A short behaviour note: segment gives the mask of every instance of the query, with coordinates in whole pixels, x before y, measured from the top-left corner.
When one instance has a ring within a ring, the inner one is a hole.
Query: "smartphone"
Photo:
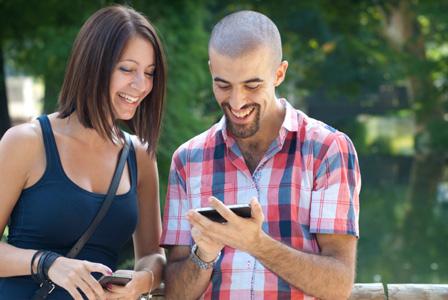
[[[103,275],[99,280],[99,282],[104,289],[108,284],[110,284],[122,286],[126,285],[130,280],[131,282],[132,277],[130,274],[126,274],[114,273],[111,275]]]
[[[223,223],[227,222],[214,208],[210,207],[205,207],[203,208],[197,208],[196,211],[211,220],[219,223]],[[251,208],[249,204],[237,204],[233,205],[227,205],[228,208],[237,215],[244,218],[251,218]]]

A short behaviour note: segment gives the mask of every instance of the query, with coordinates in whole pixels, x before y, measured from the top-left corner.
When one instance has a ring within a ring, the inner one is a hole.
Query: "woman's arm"
[[[113,286],[108,289],[113,293],[107,295],[108,299],[115,299],[126,294],[129,297],[136,297],[158,287],[161,283],[163,270],[166,260],[164,250],[159,246],[159,242],[161,234],[161,222],[159,198],[159,185],[157,165],[155,156],[150,156],[146,151],[146,147],[134,138],[133,141],[136,149],[138,176],[137,190],[138,194],[138,221],[136,229],[133,236],[135,260],[135,264],[132,281],[124,287]]]
[[[43,174],[46,166],[45,154],[40,127],[36,122],[16,126],[8,130],[0,141],[0,227],[2,234],[23,189],[29,187],[38,181]],[[81,289],[88,299],[104,299],[104,291],[96,280],[91,276],[91,272],[99,272],[105,274],[111,273],[110,269],[104,265],[83,261],[59,257],[49,269],[48,276],[51,280],[68,291],[74,299],[83,299],[77,288]],[[31,275],[31,260],[36,251],[31,249],[21,249],[2,242],[0,246],[0,277],[7,277],[27,275]],[[38,256],[35,260],[33,270],[37,269]]]
[[[43,171],[45,164],[45,158],[43,146],[41,140],[40,128],[35,124],[28,123],[11,128],[5,133],[0,142],[0,231],[3,233],[14,207],[22,191],[36,175],[34,174],[40,166]],[[5,277],[26,275],[30,275],[30,263],[35,250],[20,249],[4,243],[0,243],[0,277]],[[41,161],[43,157],[44,161]]]
[[[144,147],[137,147],[137,157],[139,178],[138,185],[139,221],[133,237],[134,244],[135,266],[135,271],[145,270],[154,272],[154,281],[152,284],[152,289],[158,287],[162,280],[162,272],[166,261],[164,251],[159,245],[162,227],[161,220],[159,194],[159,184],[157,164],[155,156],[149,156]]]

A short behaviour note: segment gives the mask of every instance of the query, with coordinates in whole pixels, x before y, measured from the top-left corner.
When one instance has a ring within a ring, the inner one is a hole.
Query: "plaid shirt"
[[[273,238],[293,248],[306,252],[319,253],[320,249],[316,237],[316,233],[358,235],[360,173],[356,153],[352,143],[346,135],[317,120],[310,118],[300,111],[294,109],[285,99],[279,99],[286,108],[285,118],[278,136],[270,146],[255,171],[251,174],[236,142],[226,131],[225,118],[205,132],[197,136],[179,147],[173,156],[163,222],[162,245],[189,245],[193,243],[190,231],[190,226],[185,216],[189,209],[208,206],[208,198],[213,195],[226,204],[247,204],[254,195],[262,206],[265,219],[262,229]],[[263,266],[260,262],[247,253],[226,246],[212,274],[211,281],[203,296],[204,299],[314,299],[295,288]]]

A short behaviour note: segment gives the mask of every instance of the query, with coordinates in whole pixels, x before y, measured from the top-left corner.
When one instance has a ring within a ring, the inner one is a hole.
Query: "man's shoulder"
[[[296,109],[296,111],[299,120],[298,125],[298,133],[304,141],[311,142],[323,143],[327,143],[331,141],[340,137],[348,138],[344,133],[320,120],[315,119],[307,115],[300,110]]]
[[[355,149],[352,141],[345,133],[329,125],[324,122],[311,117],[300,110],[295,109],[295,114],[296,112],[298,122],[296,123],[297,139],[301,142],[297,145],[300,145],[301,153],[313,153],[314,156],[317,157],[326,153],[328,154],[336,151],[348,151],[351,153],[355,153]],[[334,151],[327,152],[330,148]]]

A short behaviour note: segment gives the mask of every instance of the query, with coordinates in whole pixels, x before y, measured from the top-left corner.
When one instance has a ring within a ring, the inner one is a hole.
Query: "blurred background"
[[[348,134],[352,139],[358,152],[363,180],[363,186],[360,199],[361,205],[357,282],[410,283],[448,283],[448,31],[448,0],[297,1],[278,0],[274,1],[183,1],[116,1],[131,5],[146,15],[156,25],[166,48],[169,70],[168,95],[162,134],[158,152],[162,208],[164,201],[167,177],[172,153],[183,142],[207,128],[220,117],[220,110],[213,97],[207,62],[207,43],[213,25],[226,14],[241,9],[254,9],[266,14],[277,24],[283,39],[284,58],[290,62],[287,77],[277,93],[305,112]],[[44,1],[0,0],[0,136],[11,126],[27,121],[41,114],[54,111],[67,60],[73,41],[83,22],[96,10],[113,2],[101,0],[50,0]],[[132,267],[132,242],[122,254],[122,267]]]

